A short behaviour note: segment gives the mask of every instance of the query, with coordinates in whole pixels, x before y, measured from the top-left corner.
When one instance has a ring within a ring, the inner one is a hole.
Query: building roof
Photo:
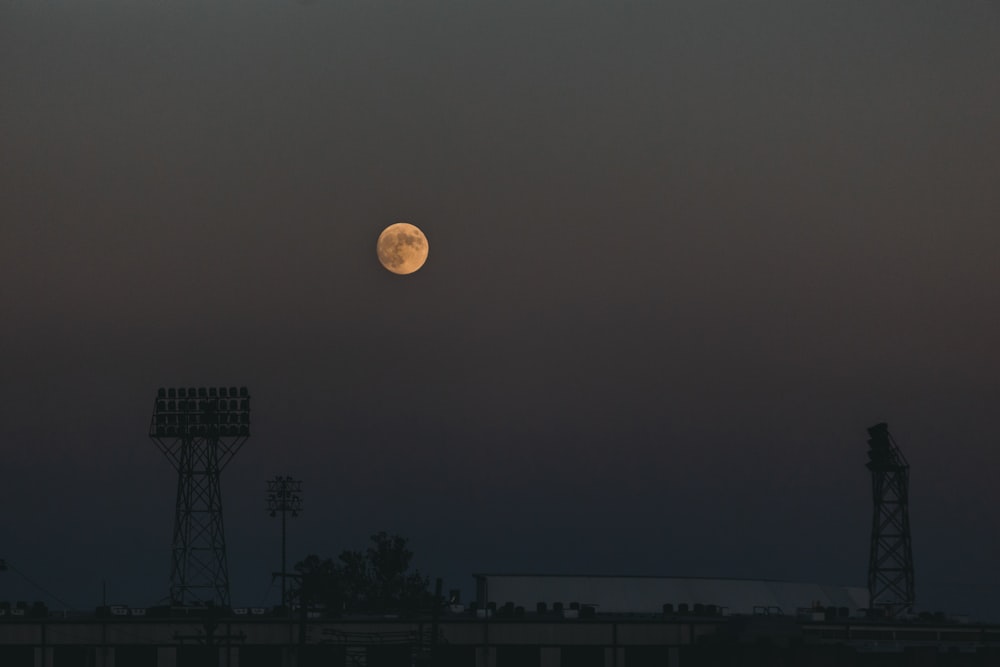
[[[688,577],[516,574],[476,574],[478,600],[482,606],[490,602],[502,605],[508,602],[533,610],[538,602],[589,605],[595,606],[598,613],[661,613],[665,604],[672,604],[676,610],[683,603],[692,608],[695,604],[714,605],[731,613],[752,614],[757,607],[792,615],[800,608],[826,607],[847,608],[852,615],[869,605],[867,588],[784,581]]]

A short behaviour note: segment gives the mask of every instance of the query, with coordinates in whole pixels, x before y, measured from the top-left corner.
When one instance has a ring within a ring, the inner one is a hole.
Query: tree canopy
[[[410,571],[413,552],[407,547],[407,538],[380,532],[371,536],[369,546],[364,552],[357,550],[344,550],[336,560],[311,554],[293,566],[300,578],[292,592],[299,602],[308,606],[323,605],[330,613],[412,613],[430,605],[429,579],[416,570]]]

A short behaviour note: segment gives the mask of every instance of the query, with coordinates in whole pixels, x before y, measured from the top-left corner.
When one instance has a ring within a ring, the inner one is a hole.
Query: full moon
[[[397,222],[384,229],[380,235],[377,244],[377,253],[380,263],[388,270],[396,274],[402,275],[411,274],[422,267],[428,257],[428,241],[423,232],[417,227],[411,224],[403,222]]]

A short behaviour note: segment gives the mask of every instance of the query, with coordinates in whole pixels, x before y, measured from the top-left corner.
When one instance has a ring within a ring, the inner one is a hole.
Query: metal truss
[[[220,480],[221,472],[249,437],[249,395],[246,388],[216,388],[159,390],[149,436],[176,469],[178,475],[170,575],[170,602],[172,606],[230,606],[230,593]]]
[[[873,514],[868,575],[869,607],[891,618],[912,612],[915,601],[914,573],[908,505],[909,465],[889,433],[887,424],[881,423],[868,429],[870,450],[868,468],[872,471]]]

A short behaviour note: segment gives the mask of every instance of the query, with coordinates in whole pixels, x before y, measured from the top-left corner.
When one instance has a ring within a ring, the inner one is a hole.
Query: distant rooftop
[[[590,605],[602,613],[661,613],[665,605],[679,606],[712,605],[733,614],[751,614],[760,609],[771,609],[784,614],[794,614],[800,609],[836,607],[851,615],[857,614],[868,606],[868,588],[797,582],[726,578],[686,577],[543,574],[475,574],[477,601],[480,605],[510,603],[533,610],[539,602]]]

